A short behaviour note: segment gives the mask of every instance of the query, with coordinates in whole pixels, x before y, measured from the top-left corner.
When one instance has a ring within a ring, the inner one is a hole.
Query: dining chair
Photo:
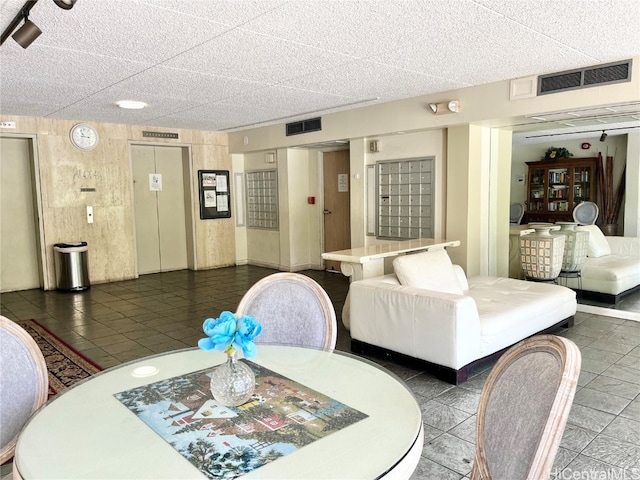
[[[599,214],[599,208],[597,204],[593,202],[586,201],[578,204],[573,210],[572,214],[574,221],[582,225],[591,225],[595,224]]]
[[[519,225],[524,215],[525,211],[523,203],[514,203],[510,205],[510,224],[515,225]]]
[[[305,346],[332,350],[336,345],[337,331],[336,314],[329,296],[319,284],[309,277],[298,273],[282,272],[267,276],[256,283],[245,293],[236,310],[236,316],[250,314],[262,325],[262,333],[255,339],[256,343],[274,343]]]
[[[471,480],[527,479],[535,480],[549,477],[567,421],[577,385],[581,362],[580,350],[571,340],[553,335],[537,335],[514,345],[501,357],[491,371],[483,388],[477,413],[475,458],[471,474]]]
[[[21,326],[5,317],[0,315],[0,426],[0,465],[13,458],[15,448],[18,435],[30,417],[40,406],[46,402],[48,393],[48,374],[44,356],[33,338]]]

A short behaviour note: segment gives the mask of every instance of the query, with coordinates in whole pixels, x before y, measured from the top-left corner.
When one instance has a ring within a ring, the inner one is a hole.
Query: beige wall
[[[311,268],[320,269],[321,265],[322,200],[321,195],[321,154],[315,149],[278,149],[276,164],[265,164],[265,152],[259,152],[243,155],[234,155],[235,172],[278,169],[279,230],[240,227],[236,228],[236,244],[242,246],[246,245],[246,262],[239,256],[236,263],[246,263],[268,267],[283,271],[297,271]],[[316,204],[312,205],[307,203],[308,196],[316,196]]]
[[[626,181],[627,183],[625,197],[626,195],[625,210],[623,215],[624,225],[624,231],[621,233],[625,236],[640,237],[640,139],[640,131],[636,130],[628,134],[627,139],[627,170]]]
[[[17,129],[10,131],[1,131],[2,135],[22,134],[35,135],[41,217],[41,235],[43,246],[44,289],[55,289],[55,275],[53,245],[60,242],[87,241],[89,245],[90,280],[97,283],[136,278],[132,181],[129,147],[130,143],[169,144],[188,147],[191,152],[192,170],[192,209],[195,244],[192,255],[197,270],[235,264],[234,219],[212,220],[199,220],[197,173],[199,169],[231,169],[231,160],[228,151],[226,133],[178,130],[179,140],[155,139],[152,143],[142,136],[142,130],[158,130],[151,128],[114,124],[90,123],[98,130],[100,141],[94,150],[87,152],[80,151],[69,142],[69,131],[77,121],[28,117],[0,116],[1,121],[16,121]],[[94,224],[88,224],[86,217],[86,206],[94,206]],[[95,188],[95,192],[81,192],[81,188]]]

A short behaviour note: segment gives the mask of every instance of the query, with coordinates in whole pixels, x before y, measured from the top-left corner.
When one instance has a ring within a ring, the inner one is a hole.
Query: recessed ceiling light
[[[122,100],[115,103],[121,108],[126,109],[141,109],[146,107],[148,105],[145,103],[140,101],[126,100]]]

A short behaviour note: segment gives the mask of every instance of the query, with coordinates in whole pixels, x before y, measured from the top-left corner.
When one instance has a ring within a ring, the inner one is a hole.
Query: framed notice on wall
[[[206,219],[231,218],[229,172],[225,170],[198,170],[200,206],[200,219]]]

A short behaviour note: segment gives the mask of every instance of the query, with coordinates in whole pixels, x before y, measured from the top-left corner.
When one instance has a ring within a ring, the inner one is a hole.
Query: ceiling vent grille
[[[286,136],[288,136],[318,131],[322,130],[321,123],[321,118],[320,117],[297,122],[294,122],[286,124]]]
[[[560,91],[580,89],[599,85],[626,82],[631,81],[631,66],[632,60],[625,60],[625,61],[592,67],[539,76],[538,79],[538,95],[556,93]]]

